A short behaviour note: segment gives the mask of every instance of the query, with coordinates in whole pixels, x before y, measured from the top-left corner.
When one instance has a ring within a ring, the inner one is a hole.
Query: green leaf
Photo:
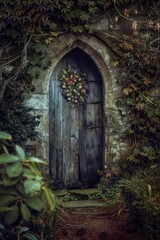
[[[25,152],[24,151],[20,146],[16,145],[15,148],[17,154],[21,160],[24,160],[25,158]]]
[[[27,74],[31,76],[30,77],[34,78],[38,78],[38,77],[40,73],[40,68],[35,66],[32,67],[31,65],[27,70]]]
[[[30,217],[31,217],[31,213],[30,210],[25,203],[22,203],[20,207],[21,214],[23,218],[25,221],[29,221]]]
[[[33,209],[33,210],[42,211],[42,210],[45,206],[45,204],[41,199],[36,197],[31,197],[33,198],[27,198],[26,203],[29,207]]]
[[[20,226],[19,231],[20,234],[28,231],[30,229],[27,227],[21,227]]]
[[[5,174],[3,180],[3,182],[4,186],[8,187],[9,186],[14,186],[16,183],[17,185],[17,183],[20,179],[20,177],[14,178],[10,178],[6,175],[8,174]]]
[[[0,229],[5,230],[5,229],[4,225],[0,223]]]
[[[6,146],[4,145],[2,145],[4,152],[5,153],[9,154],[9,152]]]
[[[30,233],[26,233],[24,236],[26,239],[31,240],[38,240],[38,238],[34,235]]]
[[[30,163],[28,163],[28,167],[37,175],[42,176],[41,173],[34,162]]]
[[[12,139],[11,135],[5,132],[1,131],[0,132],[0,139],[12,140]]]
[[[5,195],[4,194],[9,195],[17,196],[18,194],[18,193],[14,187],[6,187],[8,188],[0,186],[0,195],[3,195],[1,194]]]
[[[43,53],[45,51],[46,47],[46,46],[40,43],[35,45],[34,46],[36,53]]]
[[[63,70],[63,73],[66,74],[67,74],[67,72],[64,68]]]
[[[15,162],[20,161],[19,157],[17,157],[17,156],[6,153],[2,153],[0,156],[0,164],[10,163],[14,163]]]
[[[39,173],[37,174],[30,169],[26,168],[24,168],[23,175],[25,177],[29,179],[33,179],[39,181],[41,181],[43,178],[41,174]]]
[[[22,183],[18,183],[18,185],[17,183],[15,187],[19,193],[23,196],[26,196],[26,194],[23,186]]]
[[[6,213],[4,217],[4,222],[5,220],[6,225],[10,225],[14,223],[18,220],[19,216],[19,207],[18,206],[14,206],[13,208],[12,206],[12,210]]]
[[[11,211],[13,209],[10,207],[0,207],[0,213]]]
[[[56,203],[55,195],[53,193],[49,188],[45,187],[44,186],[44,190],[47,200],[50,210],[51,211],[53,211],[55,209]]]
[[[133,154],[136,155],[140,154],[140,150],[141,149],[135,148],[134,147]]]
[[[29,157],[26,159],[30,162],[39,163],[48,164],[42,160],[35,157]]]
[[[23,171],[23,167],[21,163],[19,161],[18,163],[14,163],[9,165],[9,166],[6,167],[6,173],[9,178],[13,178],[17,177],[21,175]]]
[[[3,206],[8,206],[15,201],[16,201],[17,198],[14,196],[8,195],[4,195],[0,197],[0,204],[1,208]]]
[[[53,31],[56,31],[57,29],[57,24],[56,24],[52,22],[53,23],[49,24],[49,28]]]
[[[40,191],[41,187],[41,183],[35,180],[33,180],[27,179],[26,181],[25,179],[23,183],[26,194],[29,195],[33,196],[34,195],[39,191]]]

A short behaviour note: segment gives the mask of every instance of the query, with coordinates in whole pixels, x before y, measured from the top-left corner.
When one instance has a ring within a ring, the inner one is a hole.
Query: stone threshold
[[[90,189],[71,189],[73,190],[66,189],[62,189],[54,191],[54,192],[57,197],[64,196],[68,194],[73,194],[88,195],[98,193],[100,189],[98,188],[92,188]]]
[[[63,202],[61,204],[62,207],[67,208],[82,208],[97,207],[106,207],[104,208],[108,207],[108,204],[106,202],[102,202],[97,200],[77,200],[73,201]]]

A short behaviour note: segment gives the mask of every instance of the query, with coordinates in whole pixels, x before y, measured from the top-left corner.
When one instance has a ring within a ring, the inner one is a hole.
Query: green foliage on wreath
[[[81,73],[78,69],[66,68],[65,70],[64,68],[60,74],[59,81],[60,79],[60,85],[62,92],[63,95],[67,100],[69,102],[74,106],[78,106],[83,103],[85,102],[87,96],[88,86],[85,73]]]

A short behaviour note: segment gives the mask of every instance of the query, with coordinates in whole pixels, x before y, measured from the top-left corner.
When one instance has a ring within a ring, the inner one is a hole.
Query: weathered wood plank
[[[79,179],[79,110],[75,108],[71,108],[71,155],[70,178],[70,182],[74,185],[76,185],[78,183]]]
[[[71,139],[70,135],[71,131],[71,113],[70,106],[64,97],[62,99],[63,106],[62,109],[63,133],[63,141],[62,139],[63,145],[63,176],[65,185],[67,185],[71,182],[69,182],[70,171],[71,153]]]
[[[80,140],[79,144],[80,142],[79,149],[79,159],[80,175],[80,181],[84,183],[87,182],[87,169],[86,152],[86,138],[85,123],[85,119],[86,105],[82,105],[81,108],[80,114],[80,118],[79,123],[80,121],[79,136]]]
[[[101,128],[95,128],[91,129],[87,129],[86,132],[87,144],[86,155],[88,174],[88,182],[94,184],[92,183],[96,183],[99,177],[98,173],[97,171],[101,169],[102,169],[102,156],[103,158],[102,151],[102,132]]]
[[[55,143],[54,148],[55,154],[56,168],[56,180],[61,181],[63,181],[62,173],[63,169],[62,170],[63,166],[62,161],[63,157],[62,144],[62,137],[63,139],[62,132],[62,103],[61,92],[59,88],[59,79],[58,81],[59,74],[59,70],[58,68],[56,73],[55,80],[55,85],[54,94],[55,100],[54,98],[55,104],[55,117],[54,115],[55,121],[54,127],[55,131],[54,137],[55,139]]]
[[[89,93],[88,91],[87,103],[91,103],[102,102],[102,83],[100,82],[90,82],[89,85],[89,91],[88,89]]]
[[[102,127],[102,103],[99,103],[95,104],[87,104],[86,107],[85,119],[86,123],[86,127],[89,128],[98,127]]]

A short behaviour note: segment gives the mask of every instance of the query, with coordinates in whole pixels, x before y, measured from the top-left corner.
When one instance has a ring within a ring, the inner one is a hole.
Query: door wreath
[[[63,95],[68,102],[69,102],[74,106],[79,106],[86,101],[86,99],[88,91],[88,86],[87,82],[86,75],[85,73],[81,73],[78,69],[70,68],[67,68],[63,69],[59,76],[60,83],[60,87]]]

